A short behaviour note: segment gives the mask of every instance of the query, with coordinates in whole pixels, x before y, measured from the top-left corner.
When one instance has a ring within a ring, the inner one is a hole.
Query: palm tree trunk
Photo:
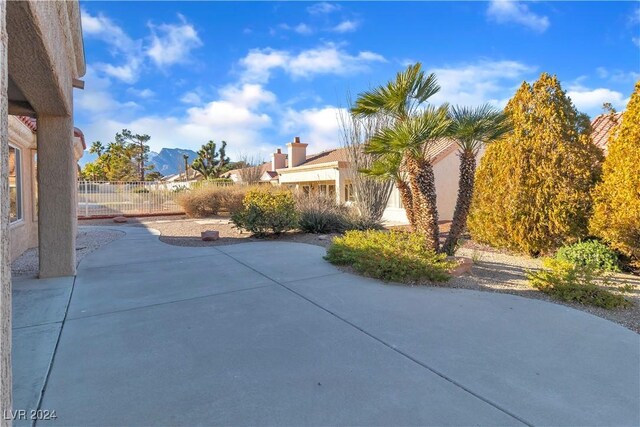
[[[438,216],[436,202],[435,181],[433,167],[430,162],[420,159],[408,156],[406,160],[407,169],[413,200],[413,213],[415,224],[414,228],[417,232],[425,234],[428,240],[428,248],[438,252],[439,244],[439,239]]]
[[[442,249],[447,255],[454,255],[456,245],[466,226],[467,217],[469,213],[473,195],[476,164],[476,158],[473,151],[463,151],[460,156],[459,186],[456,205],[450,230]]]
[[[407,218],[411,226],[415,228],[415,221],[413,207],[413,200],[410,188],[403,179],[397,178],[395,183],[400,195],[403,206],[404,206]]]

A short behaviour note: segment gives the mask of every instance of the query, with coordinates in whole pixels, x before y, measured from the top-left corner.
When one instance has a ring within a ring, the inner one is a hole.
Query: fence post
[[[84,181],[84,192],[85,210],[85,217],[89,217],[88,197],[88,186],[86,181]]]

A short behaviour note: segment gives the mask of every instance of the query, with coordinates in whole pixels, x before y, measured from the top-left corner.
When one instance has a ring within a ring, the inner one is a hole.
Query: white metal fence
[[[191,182],[164,182],[160,181],[150,182],[109,182],[79,181],[78,186],[78,217],[160,214],[183,213],[182,208],[175,202],[180,193],[191,186]]]

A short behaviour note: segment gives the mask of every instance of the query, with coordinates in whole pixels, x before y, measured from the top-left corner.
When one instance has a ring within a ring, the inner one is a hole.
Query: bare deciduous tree
[[[265,162],[263,162],[262,158],[253,155],[241,154],[240,159],[238,163],[242,164],[243,166],[239,168],[239,172],[241,183],[251,185],[259,183],[262,175],[262,170],[261,165]]]
[[[376,167],[376,162],[380,159],[380,155],[367,153],[364,149],[366,143],[381,129],[385,128],[388,124],[388,119],[381,115],[377,115],[359,118],[350,113],[350,108],[341,110],[338,114],[338,118],[341,134],[341,143],[348,156],[350,172],[356,204],[361,216],[367,220],[380,221],[389,200],[393,187],[393,178],[385,174],[378,175],[364,172],[370,171]],[[347,100],[349,107],[353,105],[348,95]]]

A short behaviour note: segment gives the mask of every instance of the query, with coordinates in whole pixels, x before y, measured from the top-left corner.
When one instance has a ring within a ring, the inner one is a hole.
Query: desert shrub
[[[145,194],[150,193],[150,190],[144,187],[136,187],[131,191],[136,194]]]
[[[383,228],[381,222],[378,220],[362,215],[358,209],[336,203],[335,197],[313,192],[308,194],[300,193],[296,193],[296,208],[298,212],[298,227],[301,231],[309,233],[341,233],[348,230],[367,230],[374,229],[378,230]]]
[[[242,209],[232,215],[232,220],[237,227],[245,229],[257,235],[262,235],[266,234],[270,231],[276,234],[293,229],[297,226],[297,215],[294,197],[292,193],[287,190],[265,189],[256,188],[248,191],[243,200],[243,205]]]
[[[347,221],[347,230],[357,230],[361,231],[370,230],[383,230],[384,227],[381,220],[371,217],[361,213],[356,209],[354,208],[349,210]]]
[[[302,231],[308,233],[318,233],[323,234],[337,232],[342,232],[348,229],[351,221],[348,207],[336,203],[335,197],[329,196],[322,193],[318,193],[314,192],[306,194],[300,192],[295,195],[296,207],[298,214],[298,228]]]
[[[532,85],[524,82],[504,109],[513,124],[513,131],[500,140],[489,145],[481,161],[475,177],[476,185],[468,225],[472,238],[480,242],[534,255],[548,253],[563,245],[587,237],[587,223],[592,209],[591,190],[599,178],[603,156],[601,150],[591,142],[589,119],[577,111],[556,78],[545,73]]]
[[[234,181],[230,178],[209,178],[205,181],[203,182],[210,183],[214,183],[223,185],[226,184],[230,184],[228,185],[234,184]]]
[[[576,265],[566,261],[548,258],[544,262],[544,270],[528,272],[527,276],[530,284],[537,289],[562,301],[591,305],[608,309],[630,306],[632,303],[621,295],[615,294],[604,288],[611,285],[609,278],[599,270],[590,266]]]
[[[365,231],[347,231],[344,236],[334,238],[325,258],[330,262],[337,265],[350,265],[358,272],[364,275],[388,281],[411,283],[420,282],[425,280],[434,281],[447,281],[450,277],[448,270],[454,267],[454,262],[446,260],[446,255],[437,253],[428,249],[428,242],[425,236],[421,234],[398,231],[388,231],[369,230]]]
[[[188,216],[193,217],[203,217],[215,215],[222,213],[232,214],[242,209],[242,202],[245,195],[250,189],[250,187],[242,186],[231,186],[204,185],[180,193],[176,201],[183,209]]]
[[[555,256],[556,260],[566,261],[579,266],[588,266],[597,269],[608,271],[619,271],[618,262],[618,255],[612,250],[604,244],[596,240],[579,242],[571,245],[561,247],[557,252]]]
[[[594,212],[589,225],[591,232],[630,259],[632,264],[640,266],[640,108],[640,80],[635,86],[626,110],[622,115],[622,120],[618,127],[612,131],[608,145],[608,154],[604,163],[602,182],[594,189]]]

